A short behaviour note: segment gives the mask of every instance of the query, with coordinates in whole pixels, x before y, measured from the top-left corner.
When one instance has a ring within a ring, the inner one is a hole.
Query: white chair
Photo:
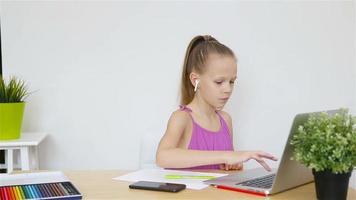
[[[158,168],[158,167],[155,163],[156,155],[156,151],[160,140],[164,132],[160,131],[149,131],[142,134],[140,144],[140,169],[147,169]]]

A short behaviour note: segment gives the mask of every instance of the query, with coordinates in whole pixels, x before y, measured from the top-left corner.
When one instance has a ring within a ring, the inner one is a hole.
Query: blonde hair
[[[231,56],[236,59],[235,55],[231,49],[218,41],[210,35],[204,35],[202,36],[200,35],[193,38],[190,42],[187,48],[184,61],[181,80],[181,104],[184,105],[189,104],[193,100],[194,96],[194,90],[193,86],[190,81],[190,76],[189,78],[191,72],[203,73],[205,68],[204,67],[207,61],[209,55],[213,53],[226,56]]]

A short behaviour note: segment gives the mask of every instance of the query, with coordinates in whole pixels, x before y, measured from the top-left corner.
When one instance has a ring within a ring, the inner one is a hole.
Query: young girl
[[[181,87],[181,104],[180,109],[174,112],[170,117],[165,135],[161,139],[156,156],[156,161],[159,166],[165,168],[215,169],[236,170],[242,169],[242,163],[255,158],[267,171],[271,168],[265,163],[264,159],[278,160],[274,156],[261,151],[234,151],[233,146],[233,136],[232,121],[230,115],[222,110],[232,93],[237,76],[237,60],[232,50],[226,46],[220,43],[213,37],[207,35],[194,37],[187,48],[183,67]]]

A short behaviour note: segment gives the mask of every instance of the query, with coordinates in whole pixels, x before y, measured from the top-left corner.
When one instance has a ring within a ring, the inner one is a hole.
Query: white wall
[[[240,18],[242,22],[237,26],[241,29],[249,32],[239,33],[238,38],[242,39],[237,47],[240,57],[239,83],[233,98],[228,107],[233,116],[235,129],[237,128],[237,136],[235,141],[240,149],[264,149],[279,155],[283,148],[293,118],[296,113],[322,110],[343,107],[352,107],[354,89],[355,82],[353,74],[354,48],[352,43],[354,34],[353,23],[353,10],[351,2],[334,3],[326,2],[317,2],[311,3],[306,2],[302,3],[294,3],[276,4],[270,3],[246,6],[247,14]]]
[[[354,169],[350,180],[350,184],[349,185],[355,189],[356,189],[356,169]],[[356,77],[356,35],[355,33],[354,35],[354,69],[354,77]],[[354,32],[356,33],[356,0],[353,0],[353,4],[354,10],[353,14],[354,18]],[[356,82],[355,84],[354,92],[353,107],[353,114],[356,115]]]
[[[41,167],[48,169],[137,169],[143,159],[148,162],[153,161],[154,147],[163,133],[171,112],[177,108],[179,79],[185,49],[190,39],[197,34],[211,34],[234,50],[239,57],[239,80],[233,96],[226,108],[233,118],[235,135],[235,146],[239,149],[262,149],[280,156],[295,113],[354,106],[355,98],[355,42],[355,29],[353,3],[347,2],[222,2],[168,3],[80,2],[0,2],[3,39],[4,74],[18,76],[25,79],[34,93],[28,98],[23,130],[28,131],[44,131],[50,134],[40,148]],[[250,162],[246,167],[254,167],[256,163]]]
[[[354,77],[356,77],[356,35],[355,33],[354,36]],[[353,6],[354,10],[353,14],[354,18],[354,32],[356,33],[356,0],[353,0]],[[354,93],[353,106],[353,112],[356,116],[356,81],[353,95]],[[355,182],[356,182],[356,178],[355,177]],[[356,183],[355,184],[355,189],[356,187]]]

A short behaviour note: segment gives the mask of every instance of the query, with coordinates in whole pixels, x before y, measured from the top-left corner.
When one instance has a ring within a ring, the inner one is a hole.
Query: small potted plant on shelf
[[[349,180],[354,167],[356,166],[356,118],[349,114],[347,109],[341,109],[334,115],[324,112],[317,114],[311,114],[306,122],[300,126],[291,141],[291,144],[294,148],[294,153],[292,158],[311,168],[314,176],[317,199],[322,200],[329,199],[346,200]]]
[[[22,122],[25,105],[24,99],[28,95],[28,91],[24,81],[19,79],[15,77],[11,77],[7,83],[1,75],[0,77],[0,140],[7,140],[16,139],[20,138]]]

